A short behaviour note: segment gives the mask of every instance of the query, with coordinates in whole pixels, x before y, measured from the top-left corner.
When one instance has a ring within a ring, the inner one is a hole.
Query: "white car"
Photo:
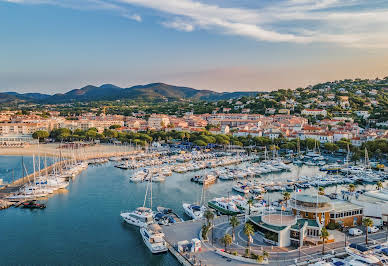
[[[349,230],[349,235],[355,236],[359,236],[363,234],[363,233],[360,229],[356,228],[352,228],[350,229]]]
[[[368,227],[368,233],[375,233],[379,231],[379,230],[380,229],[375,226],[370,226],[372,227]]]

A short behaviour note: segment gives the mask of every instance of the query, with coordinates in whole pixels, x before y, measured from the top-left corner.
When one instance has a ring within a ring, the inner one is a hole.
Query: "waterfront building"
[[[361,224],[363,215],[363,206],[342,200],[331,200],[327,197],[318,195],[300,194],[296,194],[290,199],[289,206],[291,211],[270,213],[257,216],[253,216],[249,217],[249,221],[254,225],[255,230],[263,235],[264,241],[272,245],[281,247],[294,246],[303,246],[303,243],[317,244],[321,241],[320,236],[322,228],[332,223],[339,224],[343,226],[352,226]],[[329,242],[335,241],[332,237]]]

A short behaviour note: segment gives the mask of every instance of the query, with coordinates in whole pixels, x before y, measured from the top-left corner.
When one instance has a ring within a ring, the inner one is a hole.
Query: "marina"
[[[305,193],[317,194],[318,187],[324,187],[325,193],[341,195],[341,191],[347,191],[349,184],[353,184],[359,193],[375,189],[377,181],[384,181],[387,175],[383,172],[369,171],[358,172],[338,171],[333,174],[325,171],[317,165],[283,163],[280,158],[260,160],[256,157],[242,154],[235,155],[228,153],[206,153],[206,167],[191,168],[201,155],[197,152],[180,154],[151,151],[141,153],[110,156],[105,159],[90,158],[61,165],[61,169],[66,169],[74,173],[77,178],[68,178],[68,186],[38,202],[26,201],[17,204],[25,208],[12,208],[0,214],[11,219],[16,215],[32,215],[33,213],[22,213],[36,209],[44,214],[53,212],[57,215],[63,215],[63,209],[55,206],[61,202],[73,207],[73,196],[75,201],[82,201],[85,206],[92,202],[93,217],[103,215],[108,211],[108,217],[117,223],[104,224],[111,231],[125,233],[130,240],[135,242],[144,249],[144,253],[165,253],[168,249],[177,251],[177,243],[171,241],[170,227],[193,227],[195,232],[189,242],[198,238],[204,221],[206,209],[213,210],[216,215],[243,215],[249,212],[253,215],[281,211],[281,205],[278,205],[285,191],[295,193],[301,189]],[[215,252],[217,248],[203,246],[203,251],[188,259],[192,262],[198,260],[218,262],[223,258]],[[123,168],[118,166],[130,161],[133,166],[145,160],[163,161],[158,165],[160,172],[149,171],[157,166],[151,163],[147,166]],[[176,264],[175,259],[168,253],[150,259],[159,261],[163,265]],[[191,180],[197,177],[207,177],[211,175],[216,181],[199,186]],[[138,182],[133,182],[133,175],[142,170],[146,175]],[[373,182],[364,183],[365,173],[376,178]],[[106,201],[98,198],[99,193],[110,195],[111,199]],[[162,173],[164,177],[163,182],[154,182],[153,178]],[[37,171],[35,178],[37,187],[43,185]],[[109,236],[98,234],[112,244],[113,239]],[[7,219],[2,219],[2,228],[7,228]],[[59,172],[54,163],[51,167],[53,172]],[[85,229],[85,234],[91,234],[93,231]],[[199,222],[199,227],[194,226],[195,221]],[[83,216],[87,224],[89,218]],[[114,229],[120,221],[122,225]],[[227,219],[220,216],[219,221]],[[76,188],[82,185],[82,191]],[[254,199],[251,204],[247,199]],[[107,263],[110,259],[104,258]],[[43,173],[48,173],[44,168]],[[87,248],[81,245],[81,249]],[[30,219],[35,219],[33,215]]]

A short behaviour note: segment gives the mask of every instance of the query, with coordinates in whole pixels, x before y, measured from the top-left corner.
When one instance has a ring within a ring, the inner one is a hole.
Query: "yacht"
[[[140,228],[140,232],[144,242],[149,249],[153,254],[167,252],[167,245],[165,240],[164,239],[164,233],[163,233],[161,228],[158,224],[152,223],[145,227]]]
[[[126,222],[133,225],[141,227],[144,227],[152,223],[153,223],[154,214],[152,210],[150,208],[142,207],[138,207],[135,211],[127,212],[122,212],[120,215],[123,219]]]
[[[186,214],[193,219],[196,220],[202,219],[206,208],[205,206],[199,206],[194,204],[184,203],[182,205]]]
[[[157,212],[154,217],[155,221],[162,225],[167,225],[176,223],[183,222],[183,220],[179,215],[174,212],[173,211],[172,209],[159,206],[158,208],[157,206]]]
[[[248,186],[245,184],[243,184],[239,182],[240,183],[235,184],[232,188],[234,191],[245,194],[248,194],[250,190],[249,186]]]
[[[353,258],[353,259],[366,264],[375,264],[380,262],[380,261],[377,257],[370,253],[369,253],[368,249],[363,246],[355,244],[351,243],[353,244],[351,244],[345,248],[345,252]]]
[[[237,208],[236,204],[230,199],[226,198],[221,197],[223,198],[216,198],[208,202],[208,206],[213,209],[214,209],[223,214],[230,215],[236,215],[241,213],[241,211]]]

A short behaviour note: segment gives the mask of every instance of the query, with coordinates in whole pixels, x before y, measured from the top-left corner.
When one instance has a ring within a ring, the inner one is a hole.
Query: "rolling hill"
[[[220,93],[208,90],[199,90],[187,87],[175,86],[162,83],[153,83],[145,85],[138,85],[126,88],[122,88],[111,84],[105,84],[99,87],[91,85],[88,85],[79,89],[74,89],[64,93],[51,95],[36,93],[28,93],[22,94],[14,92],[6,92],[5,94],[21,100],[42,103],[61,103],[82,101],[84,102],[106,100],[133,99],[141,99],[148,100],[166,98],[173,100],[186,99],[216,100],[234,98],[244,96],[248,96],[256,95],[256,92],[242,92]]]

